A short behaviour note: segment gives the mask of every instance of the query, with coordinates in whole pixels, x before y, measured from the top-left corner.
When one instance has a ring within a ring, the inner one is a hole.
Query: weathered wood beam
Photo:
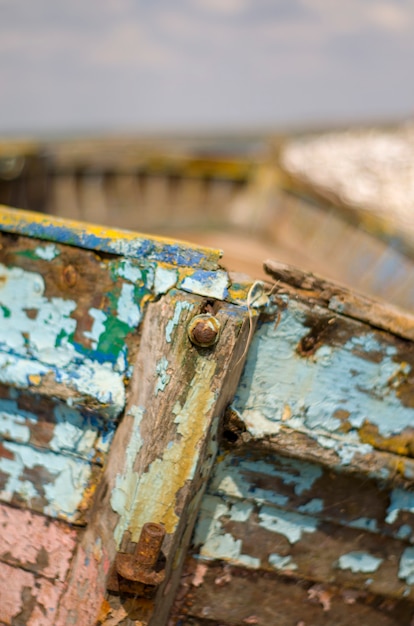
[[[255,325],[255,318],[248,315],[247,308],[221,302],[213,303],[205,298],[172,290],[157,302],[149,305],[142,326],[140,349],[138,353],[125,416],[116,433],[102,480],[97,491],[90,522],[72,568],[67,591],[64,596],[56,625],[75,623],[80,626],[93,626],[104,594],[109,572],[117,550],[129,550],[138,539],[144,522],[163,523],[167,533],[163,548],[166,564],[165,580],[153,599],[135,599],[132,615],[143,623],[159,626],[165,623],[172,603],[198,508],[217,449],[217,434],[219,419],[234,393],[243,364],[251,324]],[[212,313],[221,326],[220,336],[216,344],[209,348],[201,348],[190,342],[187,325],[197,314]],[[128,599],[121,594],[111,600],[113,607],[122,606],[128,612]],[[127,619],[124,624],[134,624]]]

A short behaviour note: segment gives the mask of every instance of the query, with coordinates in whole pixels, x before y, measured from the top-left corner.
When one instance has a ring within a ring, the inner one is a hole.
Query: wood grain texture
[[[0,505],[0,561],[4,562],[49,579],[51,582],[56,581],[64,582],[66,578],[79,536],[79,532],[65,524],[28,511],[19,510],[5,505]]]
[[[37,577],[32,573],[0,562],[0,620],[8,626],[55,626],[58,603],[63,589],[63,584],[57,581],[51,581],[42,577]]]
[[[352,291],[346,287],[295,267],[269,259],[264,262],[264,269],[272,278],[287,286],[295,287],[295,295],[305,299],[309,304],[314,303],[320,304],[335,312],[366,322],[370,325],[395,334],[401,337],[414,340],[414,317],[410,312]]]
[[[385,600],[367,591],[358,591],[351,588],[341,588],[328,584],[315,584],[290,577],[261,572],[251,572],[222,563],[201,562],[191,558],[186,564],[175,609],[171,616],[169,626],[179,624],[183,626],[244,626],[248,625],[261,626],[353,626],[358,623],[367,626],[412,626],[412,605],[404,601],[397,602]]]

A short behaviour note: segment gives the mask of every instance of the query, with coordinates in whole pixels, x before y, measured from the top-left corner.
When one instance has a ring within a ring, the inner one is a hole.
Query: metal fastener
[[[76,269],[73,265],[69,264],[63,268],[62,273],[63,280],[65,285],[69,287],[73,287],[76,285],[77,281],[77,273]]]
[[[188,335],[192,343],[200,347],[211,347],[217,342],[220,334],[221,325],[217,318],[210,314],[201,314],[194,317],[189,324],[188,329]]]
[[[143,527],[137,544],[133,554],[123,553],[117,553],[113,570],[108,582],[108,590],[117,592],[123,590],[133,593],[140,594],[142,586],[147,586],[155,588],[164,580],[165,574],[165,569],[156,567],[161,554],[161,549],[165,533],[165,528],[161,524],[155,523],[146,523]]]

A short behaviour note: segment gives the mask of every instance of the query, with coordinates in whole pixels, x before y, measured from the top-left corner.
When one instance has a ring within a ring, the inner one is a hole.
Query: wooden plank
[[[231,501],[235,500],[246,503],[246,510],[250,510],[252,503],[256,507],[276,505],[285,511],[309,514],[320,522],[325,521],[402,540],[409,543],[414,543],[414,495],[409,491],[394,487],[381,480],[376,480],[367,475],[336,472],[323,464],[285,456],[268,449],[256,448],[248,443],[240,445],[231,445],[230,449],[222,449],[214,467],[208,488],[208,494]]]
[[[317,303],[327,307],[328,309],[367,323],[370,325],[408,339],[414,340],[414,316],[407,311],[402,310],[387,303],[377,301],[355,292],[337,283],[332,282],[314,274],[274,260],[267,260],[264,264],[265,270],[272,278],[281,283],[295,287],[295,295],[306,299],[309,304]]]
[[[46,396],[14,389],[0,384],[0,441],[11,441],[21,444],[28,444],[33,447],[69,455],[102,465],[112,440],[116,425],[115,420],[103,420],[97,415],[85,408],[81,410],[71,407],[65,402]]]
[[[163,549],[166,560],[166,578],[153,601],[136,599],[134,610],[135,619],[158,626],[164,624],[178,583],[181,564],[186,552],[197,510],[216,451],[216,438],[219,418],[233,394],[242,365],[250,326],[249,317],[246,308],[218,302],[214,305],[201,297],[172,291],[158,302],[149,305],[142,327],[141,345],[136,364],[126,414],[116,433],[102,481],[97,493],[90,523],[72,568],[68,588],[63,598],[57,625],[66,624],[69,616],[80,626],[94,624],[103,597],[108,570],[117,549],[128,549],[130,542],[136,542],[144,523],[150,521],[164,524],[167,534]],[[190,343],[186,327],[195,314],[210,309],[221,324],[220,339],[214,348],[199,348]],[[86,598],[85,580],[89,580],[95,592],[85,613],[82,598]]]
[[[106,253],[124,256],[130,258],[145,258],[149,261],[172,263],[178,266],[198,268],[209,270],[218,269],[218,262],[221,256],[221,251],[189,245],[179,241],[166,238],[145,236],[135,232],[125,230],[109,229],[104,227],[35,213],[30,211],[16,210],[0,205],[0,222],[2,231],[63,243],[73,246],[94,250],[99,253]]]
[[[102,259],[91,252],[53,243],[44,244],[35,239],[14,238],[9,235],[0,235],[0,298],[2,322],[0,329],[0,362],[2,366],[0,378],[3,383],[23,388],[29,387],[41,393],[57,396],[75,405],[88,406],[89,411],[94,409],[104,417],[116,418],[123,408],[125,401],[124,376],[128,377],[130,362],[137,345],[136,331],[142,316],[142,309],[150,295],[153,283],[154,267],[125,259]]]
[[[255,334],[242,377],[222,429],[223,446],[202,503],[193,541],[200,558],[217,565],[220,560],[243,569],[247,579],[256,571],[259,578],[272,571],[287,576],[299,584],[305,580],[311,585],[330,585],[396,601],[414,601],[414,517],[412,439],[414,423],[412,396],[413,386],[414,345],[406,336],[409,316],[393,319],[388,309],[377,305],[373,327],[369,325],[367,300],[348,297],[347,292],[314,277],[275,265],[274,277],[280,281],[273,289],[273,314],[269,306]],[[330,310],[333,294],[344,297],[343,313]],[[231,613],[216,611],[208,619],[232,623]],[[199,608],[198,617],[208,617]]]
[[[90,506],[91,498],[102,473],[102,468],[96,465],[72,456],[38,449],[31,446],[7,441],[0,442],[0,500],[18,506],[23,506],[50,516],[64,519],[73,523],[85,524],[85,514]]]
[[[37,577],[32,573],[0,562],[0,620],[8,626],[55,626],[56,612],[60,596],[64,585],[57,581],[52,582],[42,577]]]
[[[412,463],[413,409],[412,374],[414,363],[414,345],[394,335],[376,330],[367,325],[316,305],[299,301],[293,294],[277,296],[275,319],[262,324],[256,333],[243,375],[232,406],[244,424],[247,432],[257,441],[275,439],[282,433],[302,434],[317,453],[333,455],[339,468],[352,467],[355,472],[361,462],[364,470],[372,462],[374,471],[383,479],[392,478],[393,464],[387,465],[383,457],[376,457],[376,449],[400,455],[398,474],[408,480],[412,479]]]
[[[71,561],[79,535],[74,529],[63,523],[51,520],[46,517],[0,504],[0,524],[2,531],[0,535],[0,561],[44,577],[52,581],[64,582],[68,573]]]
[[[244,566],[248,569],[286,572],[303,579],[321,583],[330,582],[343,587],[351,586],[359,590],[368,590],[377,595],[414,601],[412,565],[414,550],[405,543],[368,530],[333,523],[309,514],[287,511],[269,502],[248,502],[240,498],[229,498],[223,496],[205,496],[202,503],[194,543],[200,547],[200,556],[208,560],[224,560],[235,565]]]
[[[391,602],[375,596],[368,591],[360,591],[350,588],[342,589],[330,584],[315,584],[289,577],[262,572],[251,572],[223,563],[204,562],[194,558],[187,562],[174,612],[172,614],[170,623],[186,626],[211,626],[219,624],[223,626],[244,626],[248,625],[269,626],[353,626],[358,623],[368,626],[412,626],[412,604],[405,601]]]

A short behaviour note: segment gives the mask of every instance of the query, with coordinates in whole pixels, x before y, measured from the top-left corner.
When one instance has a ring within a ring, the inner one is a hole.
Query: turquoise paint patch
[[[92,349],[96,350],[101,336],[105,333],[108,316],[104,311],[95,308],[91,308],[88,312],[90,316],[94,321],[92,327],[90,331],[84,331],[84,336],[91,340]]]
[[[70,341],[76,329],[76,320],[71,317],[76,308],[76,302],[59,298],[48,299],[44,296],[45,284],[41,275],[18,268],[7,268],[0,264],[0,274],[3,278],[0,289],[0,303],[10,309],[10,316],[3,319],[0,328],[0,382],[25,388],[37,384],[38,378],[51,373],[57,382],[62,382],[82,393],[95,398],[103,404],[113,404],[107,410],[110,417],[118,415],[125,404],[125,392],[122,374],[115,371],[110,363],[102,363],[85,357]],[[92,308],[92,315],[95,319],[91,332],[91,340],[96,344],[99,329],[103,326],[108,330],[109,321],[100,316]],[[113,336],[110,337],[100,334],[98,348],[118,349],[117,357],[124,348],[124,344],[117,346]],[[27,309],[38,310],[35,318],[27,316]],[[111,344],[106,347],[105,340]]]
[[[362,517],[355,520],[349,521],[349,526],[353,528],[358,528],[366,530],[370,532],[378,532],[378,526],[377,521],[378,520],[364,517]]]
[[[322,512],[324,508],[324,503],[322,499],[317,498],[313,498],[305,504],[298,507],[298,512],[308,514],[314,514]]]
[[[375,557],[366,552],[360,551],[353,551],[341,556],[338,561],[338,567],[344,570],[349,569],[354,573],[371,573],[377,571],[384,559]]]
[[[396,534],[396,536],[400,539],[405,540],[410,539],[413,533],[413,529],[407,524],[403,524],[398,530]]]
[[[302,515],[295,513],[279,510],[272,507],[263,506],[260,510],[258,515],[260,526],[272,532],[284,535],[288,540],[290,544],[294,544],[301,539],[303,534],[308,534],[313,533],[317,530],[318,524],[318,520],[309,516]]]
[[[3,305],[0,305],[0,311],[2,315],[2,317],[7,318],[8,318],[11,316],[11,312],[9,308]]]
[[[407,547],[404,551],[401,557],[399,566],[398,577],[406,581],[410,585],[414,584],[414,547]]]

